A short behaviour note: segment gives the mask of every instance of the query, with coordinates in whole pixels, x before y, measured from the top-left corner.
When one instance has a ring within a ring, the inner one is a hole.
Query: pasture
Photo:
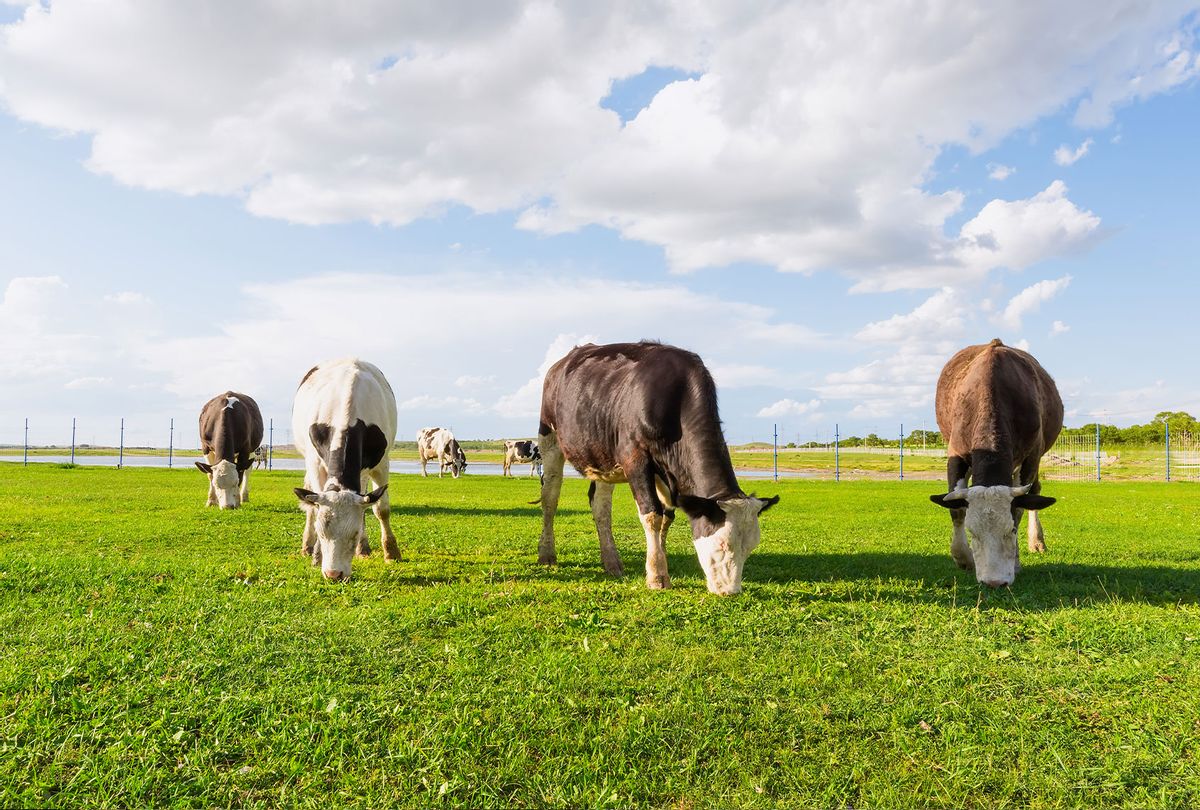
[[[762,482],[755,488],[784,498],[763,520],[763,543],[747,562],[744,595],[724,599],[708,595],[682,520],[672,531],[668,549],[675,590],[649,593],[643,586],[644,539],[627,487],[616,491],[613,528],[629,574],[619,581],[602,575],[583,481],[566,481],[558,525],[558,568],[537,566],[537,481],[466,475],[461,480],[392,476],[393,522],[405,561],[384,565],[375,520],[367,521],[376,553],[355,563],[352,583],[330,584],[298,554],[302,517],[292,493],[299,473],[253,473],[252,503],[233,513],[203,508],[205,481],[196,471],[0,465],[0,806],[499,806],[800,807],[1194,806],[1200,803],[1200,488],[1180,483],[1049,484],[1060,503],[1044,514],[1049,554],[1030,557],[1012,589],[986,593],[948,558],[950,520],[925,498],[939,487],[931,482]]]

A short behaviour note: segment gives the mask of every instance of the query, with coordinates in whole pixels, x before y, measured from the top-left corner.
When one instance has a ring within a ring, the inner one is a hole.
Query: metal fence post
[[[776,423],[774,426],[773,439],[773,480],[778,483],[778,427]]]
[[[123,465],[124,433],[124,425],[125,421],[123,416],[120,421],[120,442],[119,446],[118,469],[122,469]]]
[[[171,418],[170,423],[168,463],[168,468],[173,468],[173,418]]]
[[[70,461],[72,465],[75,463],[76,437],[76,418],[73,417],[72,422],[71,452]]]
[[[268,469],[269,471],[273,470],[273,418],[269,418],[268,459]]]
[[[1166,482],[1171,482],[1171,453],[1170,436],[1169,423],[1164,420],[1165,445],[1166,451]]]
[[[23,447],[23,466],[28,466],[28,435],[29,429],[28,422],[28,418],[25,417]]]
[[[839,425],[835,423],[835,440],[834,444],[835,454],[835,482],[840,482],[840,429]]]
[[[1096,470],[1096,479],[1098,483],[1102,480],[1101,469],[1101,432],[1100,425],[1098,422],[1096,425],[1095,446]]]
[[[900,426],[899,449],[899,480],[904,481],[904,427],[902,422]]]

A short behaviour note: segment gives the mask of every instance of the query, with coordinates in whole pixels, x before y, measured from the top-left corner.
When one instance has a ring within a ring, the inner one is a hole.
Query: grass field
[[[459,480],[393,476],[394,523],[406,561],[358,560],[351,584],[326,584],[298,553],[302,518],[291,492],[298,473],[255,474],[254,502],[235,513],[205,510],[203,481],[186,471],[0,466],[0,806],[359,806],[942,807],[1073,806],[1185,807],[1200,805],[1200,486],[1156,484],[1055,484],[1060,503],[1044,515],[1050,553],[1026,563],[1013,589],[986,593],[948,559],[948,517],[926,501],[930,483],[795,481],[757,487],[784,500],[763,519],[763,544],[747,563],[744,595],[724,599],[708,595],[683,525],[673,530],[669,556],[675,590],[649,593],[641,582],[644,542],[628,491],[618,492],[613,525],[630,575],[619,581],[602,575],[582,481],[566,481],[559,525],[559,568],[536,566],[536,481],[467,476]]]

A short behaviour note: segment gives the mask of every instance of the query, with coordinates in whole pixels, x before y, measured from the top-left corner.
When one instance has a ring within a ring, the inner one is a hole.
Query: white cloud
[[[989,178],[994,180],[1001,181],[1006,179],[1016,172],[1016,169],[1002,164],[995,164],[989,163],[987,167],[989,171]]]
[[[108,377],[89,376],[85,377],[76,378],[66,383],[64,387],[71,390],[102,388],[112,386],[112,378]]]
[[[730,389],[761,386],[780,387],[787,384],[786,382],[792,375],[781,372],[779,370],[760,365],[748,364],[731,364],[711,367],[710,371],[719,389]]]
[[[536,375],[515,391],[500,398],[495,405],[495,410],[503,416],[514,418],[537,418],[540,406],[542,390],[545,375],[551,366],[576,346],[597,341],[593,335],[581,336],[571,333],[557,335],[546,350],[543,360],[538,369]]]
[[[790,416],[801,416],[814,414],[820,407],[822,402],[818,399],[814,399],[807,402],[801,402],[791,399],[782,399],[760,409],[757,413],[757,417],[768,418],[776,418]]]
[[[969,311],[969,303],[959,291],[947,286],[909,313],[896,315],[886,320],[867,324],[855,335],[859,341],[892,343],[916,339],[924,340],[958,336],[963,331],[965,314]]]
[[[1181,86],[1197,74],[1188,4],[1069,0],[1060,3],[939,6],[936,13],[861,0],[821,6],[757,3],[613,3],[600,15],[575,6],[513,0],[483,4],[450,0],[435,7],[370,0],[345,13],[319,14],[300,4],[252,2],[222,6],[128,0],[117,14],[104,4],[64,1],[34,6],[0,38],[0,93],[8,110],[23,120],[92,138],[88,167],[132,186],[238,197],[254,213],[308,224],[363,220],[401,225],[460,204],[478,212],[520,211],[520,227],[551,233],[596,223],[663,248],[675,270],[753,261],[803,273],[835,267],[857,275],[867,288],[939,287],[962,269],[978,274],[1012,257],[990,250],[972,251],[944,233],[944,222],[964,205],[961,191],[927,191],[937,157],[948,144],[980,153],[1040,118],[1072,105],[1081,126],[1104,125],[1119,105]],[[599,105],[616,79],[636,75],[650,65],[675,66],[700,76],[669,84],[627,125]],[[1060,240],[1025,240],[1025,264],[1055,254]]]
[[[1050,337],[1055,337],[1066,333],[1070,331],[1070,327],[1061,320],[1055,320],[1052,324],[1050,332]]]
[[[1085,156],[1088,152],[1094,141],[1090,137],[1081,143],[1079,147],[1072,149],[1066,145],[1061,145],[1054,151],[1054,159],[1057,164],[1064,167],[1072,165]]]
[[[1070,285],[1072,277],[1068,275],[1054,280],[1044,280],[1027,287],[1012,298],[997,319],[999,323],[1014,331],[1021,328],[1024,317],[1040,309],[1041,305],[1057,296]]]
[[[474,398],[465,398],[449,396],[420,395],[396,402],[398,411],[437,411],[441,412],[450,411],[471,414],[482,413],[486,408]]]
[[[462,375],[454,380],[454,385],[459,388],[476,388],[488,386],[495,382],[495,375]]]
[[[130,291],[123,291],[118,293],[108,294],[103,296],[103,302],[121,305],[128,305],[147,304],[151,303],[150,299],[142,293]]]

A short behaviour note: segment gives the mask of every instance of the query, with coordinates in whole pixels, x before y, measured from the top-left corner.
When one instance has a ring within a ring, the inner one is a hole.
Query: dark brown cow
[[[614,484],[628,482],[637,504],[647,539],[646,580],[649,589],[670,588],[665,541],[677,507],[683,509],[691,524],[694,544],[711,592],[723,595],[739,593],[744,562],[760,540],[758,515],[779,501],[778,497],[762,500],[746,495],[738,485],[720,425],[715,384],[700,358],[691,352],[654,342],[578,346],[549,369],[545,377],[538,438],[545,471],[542,492],[543,529],[539,545],[539,563],[556,563],[553,526],[566,460],[592,481],[589,497],[605,570],[613,575],[624,572],[611,530],[611,503]]]
[[[950,510],[953,524],[951,556],[962,568],[974,568],[979,583],[999,588],[1011,584],[1020,568],[1017,533],[1023,510],[1029,510],[1028,545],[1030,552],[1045,552],[1044,534],[1036,511],[1052,506],[1056,500],[1040,495],[1039,467],[1041,458],[1056,440],[1063,426],[1063,404],[1053,379],[1028,352],[1006,346],[998,339],[987,344],[972,346],[957,353],[946,365],[937,385],[936,408],[937,422],[947,443],[949,494],[930,496],[933,502]]]
[[[248,472],[254,463],[256,450],[261,444],[263,436],[263,421],[259,408],[253,399],[242,393],[228,391],[209,400],[202,409],[199,420],[201,447],[207,462],[196,462],[196,466],[208,476],[210,483],[207,506],[219,505],[223,509],[233,509],[249,501],[249,479]]]

